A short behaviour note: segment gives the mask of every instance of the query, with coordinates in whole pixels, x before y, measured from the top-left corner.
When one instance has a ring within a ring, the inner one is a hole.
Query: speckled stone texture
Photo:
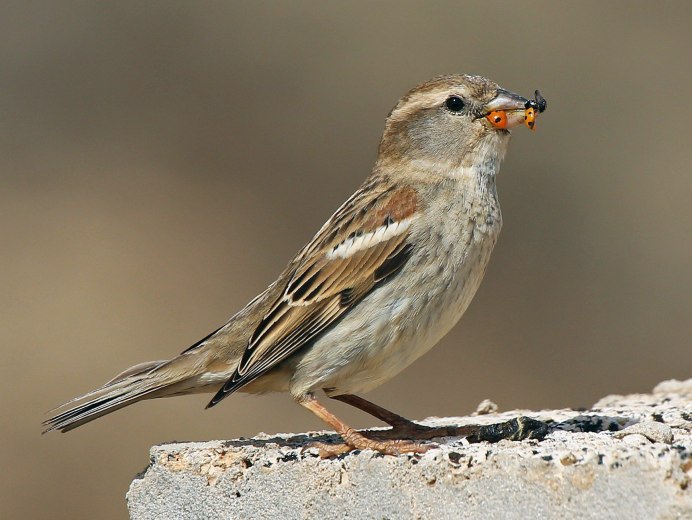
[[[383,456],[370,451],[356,452],[334,459],[321,460],[314,449],[304,448],[315,439],[336,440],[329,433],[265,435],[246,440],[169,444],[152,447],[150,467],[132,482],[127,498],[132,520],[175,519],[511,519],[692,519],[692,379],[683,382],[667,381],[657,386],[652,393],[604,397],[589,410],[516,411],[455,418],[430,418],[424,424],[488,424],[526,415],[549,423],[550,432],[544,440],[471,444],[460,438],[435,439],[439,447],[421,456]]]

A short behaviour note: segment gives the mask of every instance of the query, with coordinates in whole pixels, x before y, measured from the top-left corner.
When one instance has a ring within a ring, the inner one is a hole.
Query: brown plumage
[[[235,391],[250,392],[289,391],[296,401],[317,414],[341,434],[350,448],[372,448],[388,453],[423,451],[430,446],[408,441],[375,441],[352,431],[315,400],[314,392],[323,388],[330,397],[339,398],[387,420],[381,409],[348,395],[375,387],[399,372],[434,345],[462,316],[481,280],[502,222],[495,190],[495,177],[509,140],[509,131],[494,126],[484,117],[492,111],[507,111],[515,122],[528,101],[478,76],[441,76],[415,88],[402,98],[388,117],[374,170],[361,187],[344,203],[293,260],[273,284],[225,324],[173,359],[134,366],[99,388],[67,404],[67,409],[44,422],[45,431],[66,431],[139,400],[200,392],[216,392],[208,406],[212,406]]]

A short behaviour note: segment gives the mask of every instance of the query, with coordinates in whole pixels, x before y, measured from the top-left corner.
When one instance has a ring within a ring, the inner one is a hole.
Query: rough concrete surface
[[[435,439],[439,447],[421,455],[384,456],[370,451],[355,452],[333,459],[320,459],[314,449],[306,448],[313,440],[337,440],[327,432],[295,435],[284,434],[229,441],[164,444],[151,448],[151,465],[132,482],[127,498],[131,519],[385,519],[572,519],[692,519],[692,379],[683,382],[667,381],[657,386],[652,393],[605,397],[588,410],[519,411],[477,414],[471,417],[426,419],[423,424],[491,424],[524,415],[547,422],[551,428],[544,440],[506,441],[470,444],[461,438]]]

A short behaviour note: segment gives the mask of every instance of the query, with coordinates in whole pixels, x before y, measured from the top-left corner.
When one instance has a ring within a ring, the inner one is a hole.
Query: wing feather
[[[352,308],[379,283],[398,272],[411,254],[412,246],[408,242],[410,226],[418,206],[418,198],[414,190],[407,187],[392,188],[371,181],[343,205],[296,258],[285,289],[253,333],[235,373],[210,402],[208,406],[212,406],[229,394],[276,366],[303,346],[311,342]]]

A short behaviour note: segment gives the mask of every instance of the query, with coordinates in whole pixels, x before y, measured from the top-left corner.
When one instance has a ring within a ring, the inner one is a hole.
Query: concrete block
[[[423,424],[492,424],[524,415],[549,423],[549,432],[544,440],[485,442],[471,444],[461,438],[435,439],[439,447],[421,455],[384,456],[370,451],[354,452],[335,459],[321,460],[309,445],[316,440],[337,440],[327,432],[267,435],[241,440],[164,444],[151,448],[151,465],[133,481],[126,499],[132,520],[209,519],[465,519],[692,519],[692,379],[681,382],[668,381],[657,386],[653,393],[605,397],[588,410],[561,410],[494,412],[467,417],[426,419]]]

